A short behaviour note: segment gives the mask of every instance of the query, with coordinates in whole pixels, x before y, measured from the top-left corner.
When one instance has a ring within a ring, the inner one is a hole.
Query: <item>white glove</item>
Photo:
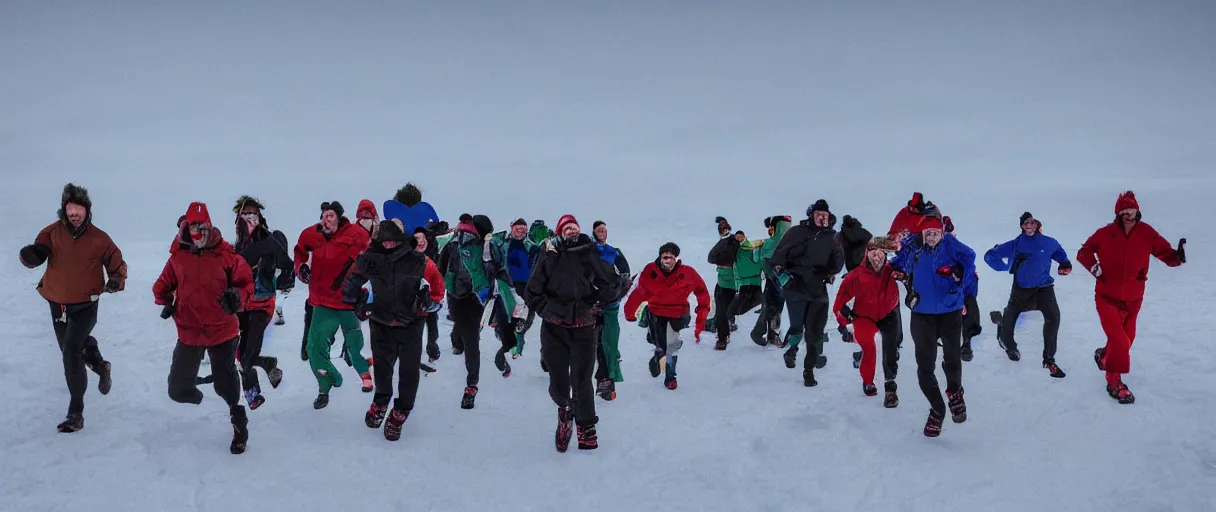
[[[1102,277],[1102,270],[1099,262],[1094,264],[1088,271],[1096,278]]]

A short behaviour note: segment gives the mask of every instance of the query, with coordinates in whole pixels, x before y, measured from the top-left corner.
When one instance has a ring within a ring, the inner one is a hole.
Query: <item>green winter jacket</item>
[[[750,240],[746,240],[741,243],[740,247],[734,268],[734,272],[736,281],[736,289],[745,286],[760,286],[762,282],[762,269],[760,255],[762,248],[755,248]]]
[[[760,250],[760,260],[764,275],[776,280],[777,276],[768,265],[768,261],[772,256],[784,236],[791,226],[791,222],[782,220],[777,223],[772,236],[766,240]]]

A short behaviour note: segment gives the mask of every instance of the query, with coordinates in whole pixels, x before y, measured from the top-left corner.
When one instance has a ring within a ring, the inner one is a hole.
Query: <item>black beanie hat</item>
[[[596,220],[593,224],[593,230],[597,228],[602,225],[605,225],[605,222],[601,220]]]
[[[1019,227],[1023,224],[1029,219],[1033,218],[1033,214],[1029,212],[1025,212],[1020,216],[1019,221]]]
[[[479,214],[472,216],[471,222],[477,231],[479,236],[484,237],[494,231],[494,228],[491,220],[487,216]]]
[[[344,209],[340,202],[336,201],[329,202],[323,202],[320,207],[321,212],[323,213],[328,210],[333,210],[339,218],[344,215]]]
[[[671,253],[674,257],[679,257],[680,253],[680,247],[673,242],[667,242],[662,245],[659,249],[659,254],[660,256],[665,253]]]
[[[384,220],[379,223],[379,227],[376,239],[381,242],[389,241],[402,242],[411,241],[413,237],[408,237],[403,233],[402,229],[397,223],[392,220]]]
[[[813,216],[813,213],[819,211],[830,212],[830,207],[826,200],[822,199],[818,199],[813,205],[808,208],[806,213],[808,218],[809,217]]]
[[[465,213],[464,213],[459,216],[458,221],[462,223],[468,222],[472,222],[473,218],[471,214]]]
[[[510,225],[513,227],[519,225],[524,226],[528,226],[528,223],[521,217],[522,218],[518,218]]]

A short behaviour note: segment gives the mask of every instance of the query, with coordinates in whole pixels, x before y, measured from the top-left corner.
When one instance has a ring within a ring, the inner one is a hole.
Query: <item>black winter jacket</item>
[[[808,219],[793,227],[786,233],[778,245],[768,263],[774,271],[782,270],[792,278],[784,285],[783,290],[787,298],[806,300],[828,300],[827,281],[841,272],[844,262],[844,257],[834,229],[817,227]]]
[[[385,325],[394,326],[416,323],[425,319],[427,312],[443,295],[443,281],[433,263],[423,254],[412,249],[412,244],[402,244],[393,249],[383,249],[376,244],[358,257],[352,271],[348,274],[343,291],[343,303],[355,306],[356,313],[366,312],[369,320]],[[362,287],[370,281],[373,298],[372,304],[367,304],[368,294]],[[428,281],[427,276],[428,265],[434,270]]]
[[[524,298],[529,308],[544,320],[554,324],[569,327],[591,326],[595,324],[594,307],[601,307],[620,300],[629,292],[629,275],[618,275],[614,267],[604,261],[591,238],[583,233],[571,240],[564,240],[559,237],[550,238],[541,247],[537,260],[527,284]]]

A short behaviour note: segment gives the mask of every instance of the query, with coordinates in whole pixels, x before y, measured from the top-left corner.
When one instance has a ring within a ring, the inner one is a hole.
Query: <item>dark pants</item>
[[[549,386],[549,393],[555,404],[559,407],[571,406],[577,423],[581,425],[595,425],[598,421],[595,410],[595,387],[592,376],[596,360],[597,328],[593,326],[579,327],[562,327],[542,320],[540,337],[541,347],[541,356],[547,367],[550,381]]]
[[[736,317],[744,314],[761,304],[762,298],[762,290],[760,285],[744,285],[740,287],[730,305],[729,310],[732,317]]]
[[[231,410],[239,407],[240,393],[240,384],[235,357],[239,336],[213,347],[206,347],[187,345],[179,340],[174,349],[168,380],[168,394],[171,399],[180,403],[201,404],[204,394],[198,389],[196,381],[200,364],[205,354],[211,362],[214,390],[229,406]]]
[[[479,343],[481,318],[484,312],[484,307],[475,295],[458,299],[449,299],[449,308],[453,321],[451,336],[453,346],[464,351],[465,364],[467,373],[466,386],[477,386],[479,381],[480,359]]]
[[[438,353],[438,347],[437,342],[439,338],[438,319],[438,314],[429,314],[426,318],[425,326],[427,338],[427,345],[428,349],[434,348],[434,352]]]
[[[971,339],[979,335],[982,331],[979,306],[975,296],[965,296],[964,303],[967,311],[962,320],[962,338],[965,343],[970,343]]]
[[[714,321],[717,338],[721,340],[729,340],[731,332],[730,325],[733,315],[729,309],[736,296],[737,290],[722,287],[715,284],[714,295],[715,307]]]
[[[387,406],[389,399],[393,397],[393,385],[394,365],[398,364],[399,379],[396,399],[392,408],[406,413],[413,409],[420,379],[420,366],[422,354],[422,338],[425,322],[419,321],[415,323],[401,326],[389,326],[373,321],[370,326],[372,356],[375,362],[374,378],[375,382],[375,391],[373,402],[381,406]]]
[[[910,330],[914,342],[919,384],[934,411],[945,414],[946,406],[935,373],[939,339],[942,344],[943,359],[941,365],[947,380],[946,392],[953,393],[962,389],[961,331],[962,321],[961,310],[943,314],[933,314],[911,313]]]
[[[264,368],[268,365],[261,356],[261,352],[264,339],[265,331],[271,319],[271,315],[263,310],[238,312],[237,316],[240,323],[241,335],[239,350],[240,374],[243,390],[257,389],[260,394],[259,379],[255,368],[259,366]]]
[[[785,305],[781,287],[777,281],[766,278],[762,293],[761,308],[761,313],[752,331],[752,339],[765,339],[771,336],[775,337],[780,329],[780,319]]]
[[[97,323],[98,301],[73,304],[60,304],[48,301],[53,321],[53,327],[61,353],[65,378],[70,396],[68,414],[82,414],[84,406],[83,401],[88,386],[87,367],[99,373],[104,362],[95,338],[89,335]]]
[[[787,335],[790,340],[791,348],[795,348],[800,340],[807,341],[807,352],[804,358],[804,370],[813,370],[822,351],[822,343],[830,310],[828,301],[826,297],[809,300],[789,298],[787,302],[789,307],[790,325]]]
[[[1061,316],[1053,286],[1025,289],[1015,285],[1010,294],[1009,300],[1003,314],[998,337],[1004,342],[1006,350],[1017,350],[1017,344],[1014,338],[1014,329],[1017,318],[1024,312],[1039,309],[1044,316],[1043,337],[1044,341],[1043,358],[1044,363],[1053,363],[1057,348],[1058,334]]]
[[[903,339],[903,328],[900,308],[896,307],[893,311],[876,323],[882,340],[882,366],[885,382],[884,387],[885,391],[897,391],[897,386],[895,381],[898,371],[899,352]]]
[[[680,318],[670,318],[651,314],[651,318],[648,326],[649,336],[655,346],[655,354],[652,359],[657,363],[660,358],[666,358],[666,370],[665,380],[676,379],[676,367],[678,360],[678,353],[683,344],[680,332],[691,324],[691,318],[688,314]]]

